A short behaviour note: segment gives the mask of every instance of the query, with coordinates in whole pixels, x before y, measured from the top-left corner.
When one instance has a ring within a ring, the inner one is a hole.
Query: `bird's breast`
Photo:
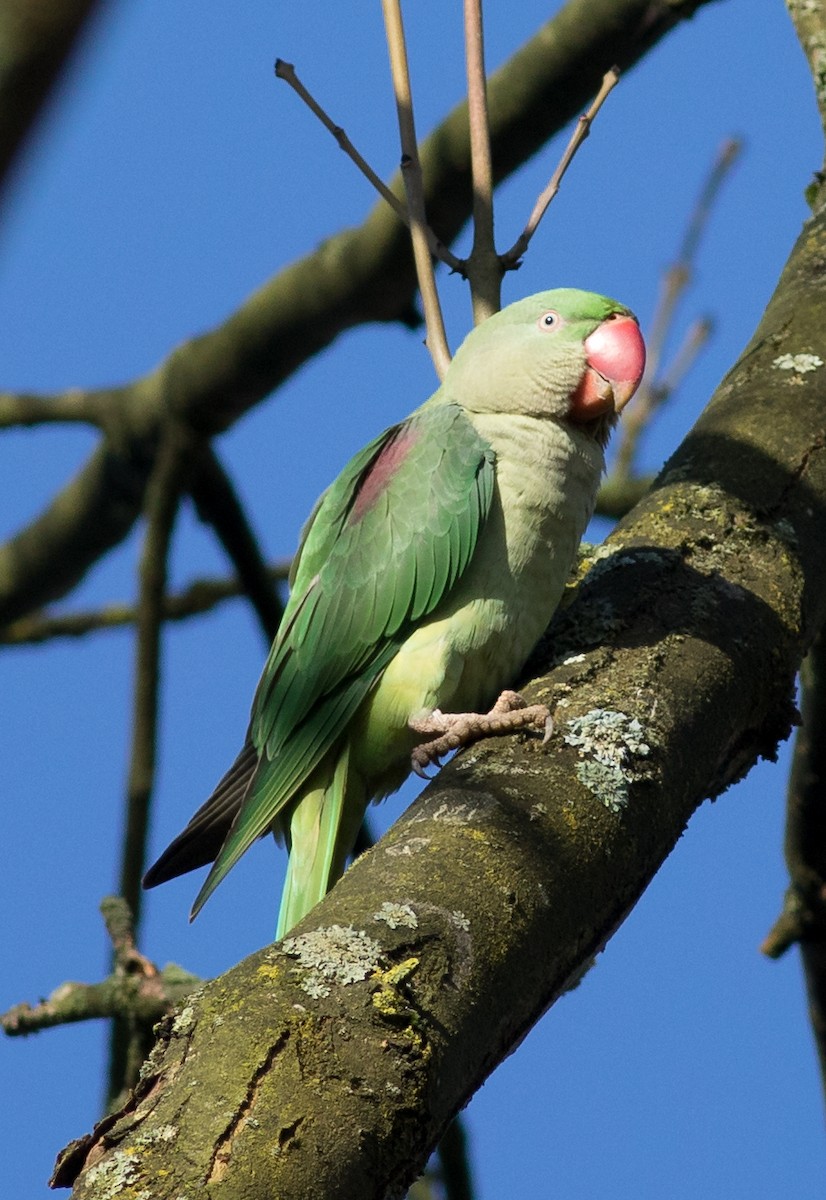
[[[603,461],[601,448],[585,434],[550,421],[527,417],[501,417],[473,414],[474,424],[496,452],[496,487],[491,510],[482,529],[472,559],[461,580],[428,618],[419,622],[386,669],[364,709],[356,742],[360,769],[374,778],[387,776],[389,787],[378,786],[382,794],[398,785],[398,762],[406,759],[415,740],[406,728],[410,717],[437,707],[445,711],[484,711],[504,687],[514,685],[523,664],[546,627],[561,597],[579,541],[592,512]]]

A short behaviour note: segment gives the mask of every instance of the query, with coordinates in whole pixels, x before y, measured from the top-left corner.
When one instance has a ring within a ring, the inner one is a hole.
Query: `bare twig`
[[[647,340],[647,363],[643,387],[658,376],[664,346],[672,326],[677,303],[693,277],[695,261],[701,238],[707,227],[713,206],[727,175],[741,152],[743,142],[731,136],[723,142],[711,167],[689,218],[676,261],[665,272],[660,295]]]
[[[61,985],[46,999],[33,1006],[25,1003],[17,1005],[0,1016],[0,1025],[7,1036],[20,1036],[59,1025],[95,1019],[116,1017],[138,1022],[151,1032],[152,1026],[165,1015],[186,995],[191,992],[203,981],[174,964],[169,964],[161,971],[135,949],[129,909],[120,897],[108,897],[100,904],[113,945],[115,958],[112,975],[98,984],[68,982]]]
[[[275,75],[290,86],[334,137],[339,146],[408,228],[410,221],[407,205],[374,171],[353,144],[344,129],[334,122],[297,75],[294,65],[279,58],[275,64]],[[461,275],[465,275],[465,262],[450,251],[438,238],[431,228],[427,226],[426,233],[431,254]]]
[[[428,240],[424,201],[424,189],[414,122],[409,72],[400,0],[382,0],[391,70],[402,146],[402,173],[405,185],[410,223],[410,231],[416,270],[424,311],[427,334],[426,342],[439,378],[444,378],[451,356],[447,341]]]
[[[689,218],[676,259],[664,272],[658,300],[647,339],[647,357],[645,374],[634,403],[624,414],[621,439],[611,475],[622,481],[632,478],[640,439],[659,408],[665,403],[685,377],[714,330],[710,317],[699,318],[693,322],[670,364],[664,370],[661,365],[664,347],[671,333],[679,300],[693,276],[698,249],[723,183],[742,149],[741,141],[730,136],[720,146]]]
[[[339,146],[376,190],[393,209],[405,224],[409,224],[409,215],[405,204],[384,182],[370,166],[353,144],[344,129],[334,122],[298,77],[293,64],[277,58],[275,64],[275,76],[287,83],[334,137]]]
[[[720,146],[715,160],[707,177],[690,218],[678,258],[690,266],[694,261],[700,241],[708,225],[712,210],[721,189],[731,169],[741,154],[743,147],[742,139],[728,136]]]
[[[501,281],[505,271],[496,252],[494,233],[493,179],[485,65],[483,24],[481,0],[464,0],[464,13],[468,111],[473,189],[473,247],[467,262],[467,273],[471,288],[474,324],[478,324],[501,308]]]
[[[713,321],[708,316],[694,321],[687,332],[665,375],[659,380],[642,387],[634,403],[625,410],[621,426],[622,434],[612,472],[622,479],[628,479],[634,474],[640,437],[649,426],[657,411],[664,405],[686,376],[713,332]]]
[[[115,603],[101,609],[62,614],[34,614],[30,617],[23,618],[0,630],[0,644],[20,645],[37,644],[61,638],[76,638],[133,624],[138,618],[135,604]],[[236,578],[218,579],[205,578],[194,581],[179,593],[164,596],[163,617],[164,622],[178,621],[209,612],[220,604],[247,594],[244,585]],[[291,560],[285,559],[266,567],[267,575],[273,584],[283,584],[288,578]]]
[[[614,66],[604,75],[600,89],[587,112],[579,117],[576,127],[558,165],[547,186],[538,199],[523,231],[510,250],[503,255],[501,260],[505,269],[514,269],[518,266],[548,207],[560,189],[562,180],[576,153],[589,134],[591,126],[603,104],[619,80],[619,68]]]

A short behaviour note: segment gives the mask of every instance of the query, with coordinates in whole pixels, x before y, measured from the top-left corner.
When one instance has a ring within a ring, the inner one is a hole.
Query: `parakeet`
[[[411,770],[436,762],[451,748],[486,733],[531,724],[543,726],[547,709],[522,709],[520,697],[499,691],[515,679],[558,604],[579,542],[593,509],[607,437],[644,373],[645,349],[636,319],[627,308],[598,294],[558,288],[526,298],[492,316],[467,335],[435,393],[405,420],[389,428],[353,457],[318,502],[305,527],[291,573],[291,594],[257,689],[245,745],[215,791],[144,877],[149,887],[215,860],[191,910],[193,917],[247,848],[268,830],[287,843],[290,854],[277,931],[280,938],[320,900],[343,871],[367,805],[396,789]]]

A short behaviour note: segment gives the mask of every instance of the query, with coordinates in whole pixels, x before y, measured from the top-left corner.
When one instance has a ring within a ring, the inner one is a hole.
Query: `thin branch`
[[[160,679],[160,647],[169,544],[182,490],[186,487],[186,469],[193,455],[193,435],[176,421],[170,420],[158,453],[146,496],[147,527],[141,557],[131,749],[124,835],[122,844],[119,891],[129,908],[135,928],[139,924],[142,898],[141,881],[145,866],[149,816],[155,771]],[[116,1019],[113,1025],[110,1041],[108,1098],[111,1102],[136,1081],[138,1069],[147,1051],[147,1030],[130,1019]]]
[[[716,330],[714,319],[708,315],[696,319],[689,328],[671,362],[653,387],[655,407],[667,401],[679,387],[692,369],[698,357]]]
[[[370,166],[353,144],[343,128],[332,120],[298,77],[293,64],[277,58],[275,64],[275,76],[287,83],[328,130],[345,153],[376,190],[393,209],[405,224],[409,224],[409,215],[405,204],[384,182]]]
[[[826,636],[822,631],[802,667],[801,725],[795,740],[794,755],[788,786],[785,854],[791,882],[784,901],[783,911],[760,948],[769,956],[777,959],[795,942],[801,947],[808,997],[810,1019],[820,1064],[822,1085],[826,1099]]]
[[[466,1131],[461,1119],[458,1115],[447,1128],[439,1144],[438,1151],[441,1179],[446,1200],[473,1200],[473,1184],[469,1158]]]
[[[659,380],[641,388],[635,402],[624,411],[621,424],[622,434],[611,474],[623,480],[633,478],[640,438],[659,410],[671,397],[688,373],[713,332],[713,321],[707,317],[696,319],[689,328],[665,375]]]
[[[63,614],[36,614],[23,618],[0,630],[0,644],[17,645],[32,645],[62,638],[77,638],[98,632],[122,628],[134,624],[137,618],[137,609],[135,605],[124,603],[114,603],[102,609]],[[163,604],[163,621],[168,622],[179,621],[210,612],[219,605],[247,594],[246,588],[236,577],[224,579],[206,578],[195,580],[179,593],[166,595]],[[267,575],[273,584],[283,584],[288,578],[291,560],[283,559],[267,567]]]
[[[384,200],[388,203],[400,219],[409,227],[410,221],[407,205],[375,172],[352,143],[343,127],[335,123],[298,77],[294,65],[279,58],[275,64],[275,75],[287,83],[328,130],[341,148]],[[447,265],[454,271],[464,276],[465,264],[440,241],[429,225],[427,229],[428,244],[432,255]]]
[[[707,227],[715,201],[726,178],[742,150],[741,139],[731,137],[726,139],[720,147],[690,215],[676,261],[665,272],[660,295],[647,341],[647,363],[643,387],[658,376],[664,346],[671,330],[678,301],[693,278],[695,262],[701,239]]]
[[[720,146],[689,217],[676,259],[664,272],[658,300],[647,341],[647,357],[645,374],[634,403],[627,411],[622,422],[622,437],[611,474],[621,481],[632,479],[640,438],[658,410],[668,400],[685,377],[713,331],[713,321],[707,317],[694,320],[669,366],[661,370],[663,350],[672,330],[679,299],[693,277],[698,250],[723,184],[742,149],[742,141],[730,136]]]
[[[481,0],[464,0],[464,15],[468,110],[473,188],[473,247],[467,262],[467,273],[471,288],[474,324],[478,324],[501,308],[501,282],[504,270],[496,252],[494,234],[493,178],[484,51],[484,38]]]
[[[0,1025],[7,1036],[22,1036],[56,1026],[95,1019],[116,1017],[140,1023],[151,1033],[152,1026],[203,981],[172,963],[160,970],[136,950],[129,911],[120,897],[107,897],[100,905],[113,945],[115,959],[112,975],[98,984],[67,982],[55,989],[48,998],[35,1005],[20,1003],[0,1016]]]
[[[414,121],[410,80],[400,0],[382,0],[392,78],[398,118],[402,151],[401,163],[410,220],[410,232],[418,282],[423,304],[427,334],[426,343],[439,378],[443,379],[451,358],[438,295],[427,233],[423,181]]]
[[[230,480],[212,447],[204,446],[190,484],[189,491],[201,519],[212,526],[236,570],[245,592],[258,616],[266,641],[272,642],[283,614],[283,606],[244,509]]]
[[[94,394],[77,388],[49,396],[30,394],[0,393],[0,429],[58,423],[80,423],[100,427],[102,423],[101,409]]]
[[[731,170],[742,153],[743,147],[743,139],[736,137],[727,137],[721,145],[715,160],[698,198],[688,224],[679,256],[679,260],[690,266],[695,260],[700,241],[708,225],[714,205]]]
[[[136,928],[139,924],[142,895],[141,880],[144,870],[148,811],[154,775],[160,675],[160,632],[163,621],[163,603],[166,586],[168,549],[182,490],[185,486],[184,467],[193,450],[191,436],[176,423],[171,424],[160,448],[147,492],[146,505],[147,525],[139,569],[140,591],[137,613],[135,681],[131,756],[127,794],[127,811],[121,863],[119,893],[129,906]]]
[[[605,101],[619,80],[619,67],[614,66],[604,75],[600,89],[587,112],[579,117],[576,127],[558,165],[547,186],[538,199],[523,231],[511,249],[502,256],[502,263],[505,269],[516,269],[550,204],[558,192],[565,174],[580,147],[589,135],[592,124]]]

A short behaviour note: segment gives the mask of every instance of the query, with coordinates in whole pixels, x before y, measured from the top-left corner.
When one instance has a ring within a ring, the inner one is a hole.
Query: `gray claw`
[[[411,756],[411,766],[415,774],[425,781],[429,781],[435,777],[428,774],[425,768],[426,766],[433,765],[431,760],[427,760],[424,764],[419,761],[415,754]],[[440,765],[437,761],[436,766]]]

